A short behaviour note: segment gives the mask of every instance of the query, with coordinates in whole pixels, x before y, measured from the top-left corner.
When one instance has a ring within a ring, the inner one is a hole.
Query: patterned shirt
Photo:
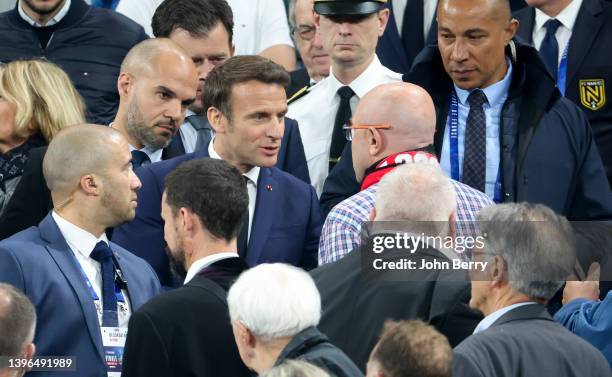
[[[371,211],[374,207],[376,195],[379,183],[377,183],[343,201],[334,207],[326,219],[322,230],[319,244],[318,261],[319,265],[333,262],[342,258],[360,245],[361,227],[363,222],[367,222]],[[495,203],[485,194],[457,181],[451,180],[455,191],[457,202],[456,220],[457,224],[457,236],[475,236],[477,231],[475,222],[477,212],[483,208]]]

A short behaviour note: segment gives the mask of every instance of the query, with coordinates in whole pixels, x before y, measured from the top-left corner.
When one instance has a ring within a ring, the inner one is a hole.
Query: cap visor
[[[321,15],[364,15],[374,13],[383,8],[385,4],[373,1],[367,2],[358,2],[331,1],[327,2],[316,2],[314,5],[314,11]]]

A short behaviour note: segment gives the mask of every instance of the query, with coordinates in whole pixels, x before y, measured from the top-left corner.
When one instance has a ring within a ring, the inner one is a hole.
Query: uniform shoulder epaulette
[[[300,98],[301,98],[304,96],[309,93],[309,91],[312,86],[306,86],[304,87],[296,92],[296,93],[287,100],[287,103],[288,105]]]

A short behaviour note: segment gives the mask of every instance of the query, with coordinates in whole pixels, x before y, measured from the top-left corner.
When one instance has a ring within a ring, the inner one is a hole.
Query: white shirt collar
[[[256,188],[260,171],[260,167],[256,166],[255,166],[247,172],[242,174],[244,175],[242,176],[246,176],[252,184],[254,184]],[[222,159],[222,158],[215,150],[213,145],[214,143],[215,137],[213,136],[210,142],[208,147],[208,151],[210,158],[223,160]]]
[[[530,302],[524,302],[515,304],[499,309],[492,313],[487,316],[478,324],[473,333],[475,334],[483,331],[487,329],[493,325],[497,320],[510,311],[515,308],[526,305],[533,304],[538,304],[535,302]]]
[[[18,11],[21,18],[29,24],[34,27],[45,27],[54,25],[60,22],[65,16],[68,12],[71,4],[71,0],[66,0],[66,1],[58,13],[44,25],[40,24],[31,18],[22,8],[22,0],[19,1]]]
[[[574,26],[580,9],[582,4],[583,0],[574,0],[569,4],[554,18],[561,22],[564,27],[571,31],[573,31]],[[537,7],[535,10],[535,29],[536,31],[544,27],[544,25],[548,20],[553,18],[547,15],[539,9]]]
[[[240,256],[235,252],[223,252],[221,253],[216,253],[202,258],[192,263],[192,264],[187,273],[184,283],[185,284],[189,283],[197,274],[205,268],[220,260],[232,258]]]
[[[348,85],[354,92],[358,98],[362,98],[369,91],[382,82],[379,78],[379,73],[384,71],[384,67],[380,62],[377,56],[375,54],[369,66],[354,80]],[[345,85],[336,78],[331,67],[330,68],[330,75],[324,80],[328,80],[329,84],[328,86],[329,90],[328,94],[329,96],[328,100],[331,102],[336,94],[339,88]]]
[[[89,259],[91,253],[98,242],[103,241],[108,244],[109,242],[105,232],[98,238],[85,230],[69,222],[54,211],[52,211],[52,216],[65,240],[73,248],[73,252],[77,252]]]

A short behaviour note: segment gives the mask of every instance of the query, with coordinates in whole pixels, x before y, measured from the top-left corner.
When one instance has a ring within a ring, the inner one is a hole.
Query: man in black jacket
[[[156,297],[133,314],[129,323],[129,336],[126,342],[122,376],[134,377],[139,376],[208,376],[231,377],[250,376],[249,372],[241,361],[233,338],[228,316],[226,293],[234,279],[247,268],[245,262],[238,256],[236,242],[248,204],[248,196],[245,182],[238,170],[224,161],[206,158],[186,162],[167,176],[162,203],[162,215],[165,221],[165,236],[173,269],[186,281],[184,286]]]
[[[134,45],[147,38],[143,28],[123,15],[108,10],[89,6],[82,0],[19,0],[13,10],[0,14],[0,61],[5,62],[21,59],[44,57],[64,69],[85,101],[87,109],[87,121],[97,124],[107,124],[112,121],[117,110],[119,99],[116,83],[120,66],[126,54]]]
[[[361,368],[365,368],[368,357],[387,319],[422,319],[435,327],[449,339],[450,344],[454,346],[470,335],[481,318],[479,314],[468,308],[470,288],[465,270],[430,268],[426,266],[451,264],[458,254],[433,243],[425,242],[410,252],[398,245],[386,246],[385,250],[376,250],[378,240],[408,234],[422,234],[443,239],[454,236],[454,224],[456,205],[455,193],[451,183],[438,166],[421,161],[397,167],[383,177],[379,184],[375,208],[371,217],[372,222],[366,231],[369,237],[361,242],[361,247],[338,261],[321,266],[311,272],[321,294],[323,312],[319,328]],[[417,268],[407,269],[385,270],[382,263],[403,261]],[[423,228],[422,225],[436,220],[432,227]]]

